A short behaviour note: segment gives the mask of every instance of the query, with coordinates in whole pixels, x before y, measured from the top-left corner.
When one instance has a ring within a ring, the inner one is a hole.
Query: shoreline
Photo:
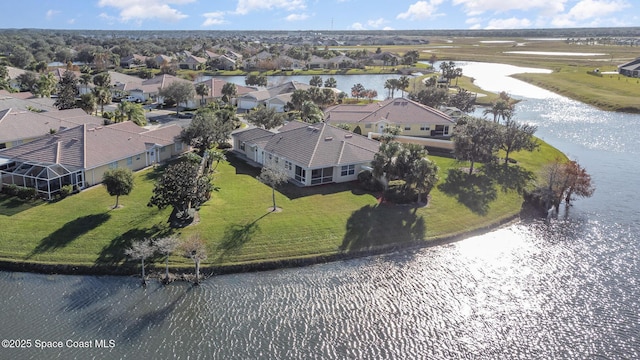
[[[517,213],[465,232],[441,236],[432,239],[385,246],[351,252],[278,260],[233,265],[211,266],[200,266],[201,280],[214,276],[276,270],[290,268],[297,268],[320,264],[388,254],[400,251],[416,250],[445,245],[461,241],[474,236],[482,235],[503,227],[521,222],[521,214]],[[119,266],[107,265],[92,266],[84,265],[56,264],[45,264],[0,260],[0,271],[15,272],[22,272],[49,275],[109,276],[133,276],[140,275],[140,270],[137,262],[128,262]],[[187,267],[170,267],[171,277],[182,280],[193,275],[194,266]],[[164,275],[164,266],[145,265],[148,276],[146,280],[159,279]]]

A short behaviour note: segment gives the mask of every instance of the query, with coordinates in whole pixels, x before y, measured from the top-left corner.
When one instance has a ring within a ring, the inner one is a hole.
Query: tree
[[[560,204],[564,199],[568,207],[574,195],[585,197],[589,197],[594,193],[595,189],[591,183],[591,176],[575,161],[564,161],[558,159],[543,168],[541,176],[541,183],[533,192],[534,197],[538,199],[540,205],[544,204],[544,209],[548,210],[554,207],[556,214],[558,213]]]
[[[520,124],[510,120],[501,128],[501,136],[500,149],[505,151],[505,164],[508,164],[510,153],[523,150],[532,151],[536,149],[539,145],[533,136],[537,129],[536,125],[523,124],[525,123]]]
[[[512,104],[507,100],[501,98],[493,102],[491,107],[484,110],[483,115],[493,114],[493,122],[499,122],[500,118],[506,121],[510,120],[514,112],[514,108]]]
[[[200,265],[201,261],[206,260],[207,256],[206,245],[204,241],[198,234],[195,234],[186,239],[181,245],[181,249],[184,257],[190,258],[194,262],[195,268],[195,285],[199,285],[200,281],[200,273],[199,275]]]
[[[409,98],[422,104],[426,105],[430,107],[437,108],[448,103],[449,94],[447,89],[445,89],[434,87],[427,87],[426,89],[420,90],[417,94],[413,93],[410,94]]]
[[[30,51],[21,46],[14,46],[10,53],[9,57],[9,61],[16,67],[23,69],[28,68],[26,67],[35,61],[34,57]]]
[[[584,197],[588,197],[592,196],[595,190],[591,182],[591,176],[575,161],[569,161],[563,165],[563,171],[567,179],[568,186],[565,192],[565,202],[569,206],[574,196]]]
[[[93,78],[93,82],[97,87],[106,88],[110,88],[111,84],[111,80],[110,75],[108,72],[97,73]]]
[[[472,93],[463,88],[459,88],[457,93],[449,97],[448,105],[457,108],[462,111],[466,113],[472,113],[475,109],[475,94]]]
[[[104,114],[104,105],[109,103],[111,102],[111,98],[112,96],[110,91],[109,88],[99,87],[95,87],[92,91],[93,96],[96,100],[97,104],[99,104],[101,108],[101,113]]]
[[[213,148],[217,144],[221,144],[226,142],[234,128],[233,119],[224,117],[228,113],[223,110],[215,110],[208,108],[201,108],[196,113],[188,127],[182,130],[180,137],[183,142],[188,144],[195,148],[202,157],[206,150]]]
[[[102,181],[103,184],[106,188],[110,196],[116,196],[116,202],[113,208],[118,208],[119,204],[119,196],[128,195],[132,190],[134,186],[134,179],[132,171],[127,168],[117,168],[108,170],[104,173]]]
[[[414,186],[418,193],[418,203],[421,203],[421,195],[428,195],[438,181],[439,179],[438,174],[439,168],[435,163],[424,157],[422,157],[412,162],[406,179],[407,183]]]
[[[321,77],[318,75],[313,75],[309,83],[312,86],[320,87],[323,85],[323,81]]]
[[[179,244],[178,239],[174,237],[164,237],[159,239],[155,240],[154,244],[153,244],[156,251],[165,257],[165,275],[164,282],[167,283],[169,282],[169,257],[177,247]]]
[[[91,93],[87,93],[80,96],[80,101],[79,105],[81,109],[82,109],[88,114],[95,112],[97,108],[97,104],[95,96]]]
[[[223,100],[227,103],[231,103],[232,99],[237,95],[237,89],[236,84],[230,82],[226,82],[223,86],[221,90],[221,92],[223,96]]]
[[[116,122],[126,121],[131,121],[140,126],[145,126],[147,122],[143,105],[127,101],[126,101],[119,104],[116,110]]]
[[[203,82],[199,83],[195,86],[195,91],[197,95],[201,96],[200,105],[205,104],[205,99],[203,98],[208,95],[210,90],[207,84]]]
[[[374,156],[374,158],[371,163],[373,175],[377,178],[383,178],[386,180],[384,183],[385,190],[388,186],[388,184],[395,174],[395,160],[401,149],[401,144],[395,141],[386,142],[381,144],[378,152]]]
[[[50,98],[52,94],[56,87],[56,79],[53,73],[49,72],[50,73],[45,73],[41,74],[38,80],[37,85],[37,89],[36,93],[41,97],[45,97]]]
[[[358,83],[351,88],[351,95],[357,99],[355,100],[359,100],[365,90],[364,86],[362,84]]]
[[[282,125],[284,122],[284,116],[282,113],[278,113],[275,108],[272,108],[264,106],[259,106],[255,108],[245,116],[245,120],[251,124],[268,130]]]
[[[301,108],[303,103],[306,101],[310,100],[310,97],[308,91],[298,89],[293,91],[290,102],[291,104],[291,109],[289,110],[295,110],[299,111]]]
[[[145,239],[138,241],[133,242],[129,248],[125,249],[124,254],[134,259],[141,260],[142,284],[144,286],[146,286],[145,263],[145,259],[146,259],[152,256],[155,250],[152,244],[150,239]]]
[[[189,100],[194,98],[196,94],[194,86],[192,83],[184,81],[175,81],[170,84],[159,91],[159,95],[163,97],[168,98],[172,100],[176,103],[176,115],[179,115],[179,108],[181,103],[185,103]]]
[[[12,91],[9,79],[9,75],[6,66],[2,65],[0,65],[0,90]]]
[[[299,113],[300,118],[303,122],[312,123],[318,123],[323,121],[324,115],[321,109],[317,105],[310,101],[305,101],[302,105],[301,109]]]
[[[196,162],[184,159],[168,166],[156,183],[153,190],[153,194],[147,205],[150,207],[157,206],[160,210],[170,206],[174,208],[170,220],[172,227],[182,227],[192,222],[195,216],[195,211],[205,202],[210,198],[211,191],[216,190],[211,183],[211,179],[209,175],[201,172],[200,165]]]
[[[329,88],[336,88],[337,86],[337,82],[335,78],[333,77],[329,77],[331,78],[326,79],[324,83],[324,87]]]
[[[245,84],[249,86],[267,86],[268,81],[266,76],[262,74],[248,74],[245,78]]]
[[[469,175],[473,173],[474,165],[475,162],[489,162],[495,160],[495,155],[500,145],[500,132],[496,124],[481,118],[469,117],[458,122],[453,131],[454,151],[456,158],[460,161],[470,161]]]
[[[273,164],[268,164],[263,167],[260,174],[257,179],[263,183],[270,186],[272,189],[272,195],[273,207],[272,212],[277,210],[276,204],[275,193],[275,188],[281,184],[287,181],[289,176],[283,169],[278,167]]]
[[[76,102],[76,97],[78,94],[78,81],[75,75],[72,71],[66,71],[58,84],[58,97],[53,104],[60,110],[71,109],[77,107]]]
[[[388,79],[385,81],[384,88],[388,90],[388,97],[393,99],[395,90],[398,89],[399,83],[398,84],[398,79],[395,79],[391,78],[393,79]]]
[[[404,92],[409,85],[410,82],[408,77],[406,76],[401,76],[397,81],[397,89],[401,90],[402,92],[402,97],[404,97]]]
[[[17,76],[16,80],[18,84],[21,91],[28,91],[36,95],[37,91],[38,77],[35,72],[28,71]]]
[[[378,95],[377,91],[374,89],[367,89],[362,93],[364,94],[363,96],[367,98],[370,101],[368,102],[372,102],[374,98],[376,98]]]

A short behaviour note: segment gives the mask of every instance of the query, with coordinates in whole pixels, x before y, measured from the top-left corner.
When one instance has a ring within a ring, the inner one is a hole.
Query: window
[[[3,149],[7,147],[6,144],[7,143],[0,143],[0,149]]]
[[[326,168],[318,169],[314,169],[312,170],[311,179],[311,183],[312,185],[319,184],[328,183],[333,181],[333,167],[328,167]]]
[[[245,142],[241,142],[240,145],[240,150],[244,151],[245,149]]]
[[[341,167],[341,176],[355,175],[355,165],[345,165]]]
[[[296,166],[295,173],[295,180],[296,180],[302,183],[306,183],[306,170],[301,168],[300,166]]]
[[[365,128],[367,129],[371,129],[372,128],[372,124],[365,124]]]
[[[133,161],[133,159],[134,158],[130,157],[128,158],[127,159],[127,165],[132,165]]]
[[[411,130],[411,126],[404,126],[404,130]]]
[[[292,171],[292,163],[288,161],[285,161],[285,169],[290,171],[291,169]]]
[[[422,126],[421,124],[420,130],[423,131],[429,131],[430,129],[429,125],[425,124],[423,124]]]
[[[141,156],[139,155],[136,156],[136,161],[139,161],[141,158]]]
[[[276,156],[274,160],[275,163],[277,164],[279,161],[279,157]]]
[[[161,153],[165,152],[166,148],[167,147],[163,147],[161,148],[160,149],[160,153]]]
[[[110,162],[109,167],[110,169],[114,169],[118,168],[118,162],[116,161],[111,163]]]
[[[183,149],[183,143],[179,141],[175,143],[175,148],[176,152],[181,152]]]

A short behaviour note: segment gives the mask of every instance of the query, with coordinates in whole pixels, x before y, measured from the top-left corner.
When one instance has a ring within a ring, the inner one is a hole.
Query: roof
[[[214,78],[210,78],[210,79],[203,81],[197,83],[196,85],[202,83],[206,84],[209,89],[209,97],[219,98],[223,96],[222,91],[222,87],[228,82],[224,80]],[[240,96],[257,90],[254,88],[236,84],[236,96]]]
[[[431,124],[455,124],[454,120],[448,115],[441,111],[408,99],[402,98],[390,99],[381,102],[362,105],[337,105],[325,111],[325,121],[331,123],[349,123],[360,124],[375,123],[382,120],[395,125],[412,123]]]
[[[52,134],[25,144],[4,150],[0,155],[5,158],[42,163],[57,164],[79,168],[90,169],[142,153],[154,145],[166,146],[172,144],[180,133],[181,129],[177,124],[152,130],[147,130],[129,122],[125,122],[106,126],[99,126],[91,124],[86,124]]]
[[[33,94],[29,92],[14,93],[10,93],[5,90],[0,90],[0,109],[6,109],[10,108],[22,110],[26,110],[30,107],[45,111],[57,111],[57,108],[53,104],[55,100],[48,98],[43,98],[33,97]]]
[[[49,134],[51,130],[60,131],[80,125],[85,124],[90,124],[99,125],[103,123],[103,119],[86,114],[83,110],[79,109],[59,110],[39,113],[26,110],[19,110],[10,108],[0,111],[0,142],[4,143],[7,142],[35,138]]]
[[[370,162],[378,151],[380,143],[357,134],[323,123],[313,125],[300,122],[290,122],[281,128],[279,133],[270,133],[262,129],[252,129],[233,134],[238,140],[249,142],[264,141],[268,138],[264,146],[265,151],[302,165],[308,168],[316,168]]]

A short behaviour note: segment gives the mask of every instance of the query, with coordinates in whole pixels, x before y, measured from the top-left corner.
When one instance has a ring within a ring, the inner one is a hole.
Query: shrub
[[[383,188],[382,184],[375,178],[370,170],[363,170],[358,173],[357,178],[362,188],[368,191],[381,191]]]
[[[59,194],[60,198],[63,199],[72,194],[74,190],[72,185],[65,185],[60,189]]]
[[[37,197],[37,192],[35,188],[19,187],[18,186],[18,191],[16,195],[19,199],[25,200],[34,199]]]
[[[10,184],[6,186],[4,186],[3,191],[5,193],[8,195],[12,196],[16,196],[18,193],[18,186],[14,184]]]
[[[414,188],[407,187],[404,180],[395,180],[389,182],[388,188],[384,194],[384,198],[388,201],[398,204],[406,204],[413,203],[417,202],[418,195]]]
[[[223,143],[217,144],[217,149],[223,150],[232,148],[232,144],[231,144],[227,142]]]

